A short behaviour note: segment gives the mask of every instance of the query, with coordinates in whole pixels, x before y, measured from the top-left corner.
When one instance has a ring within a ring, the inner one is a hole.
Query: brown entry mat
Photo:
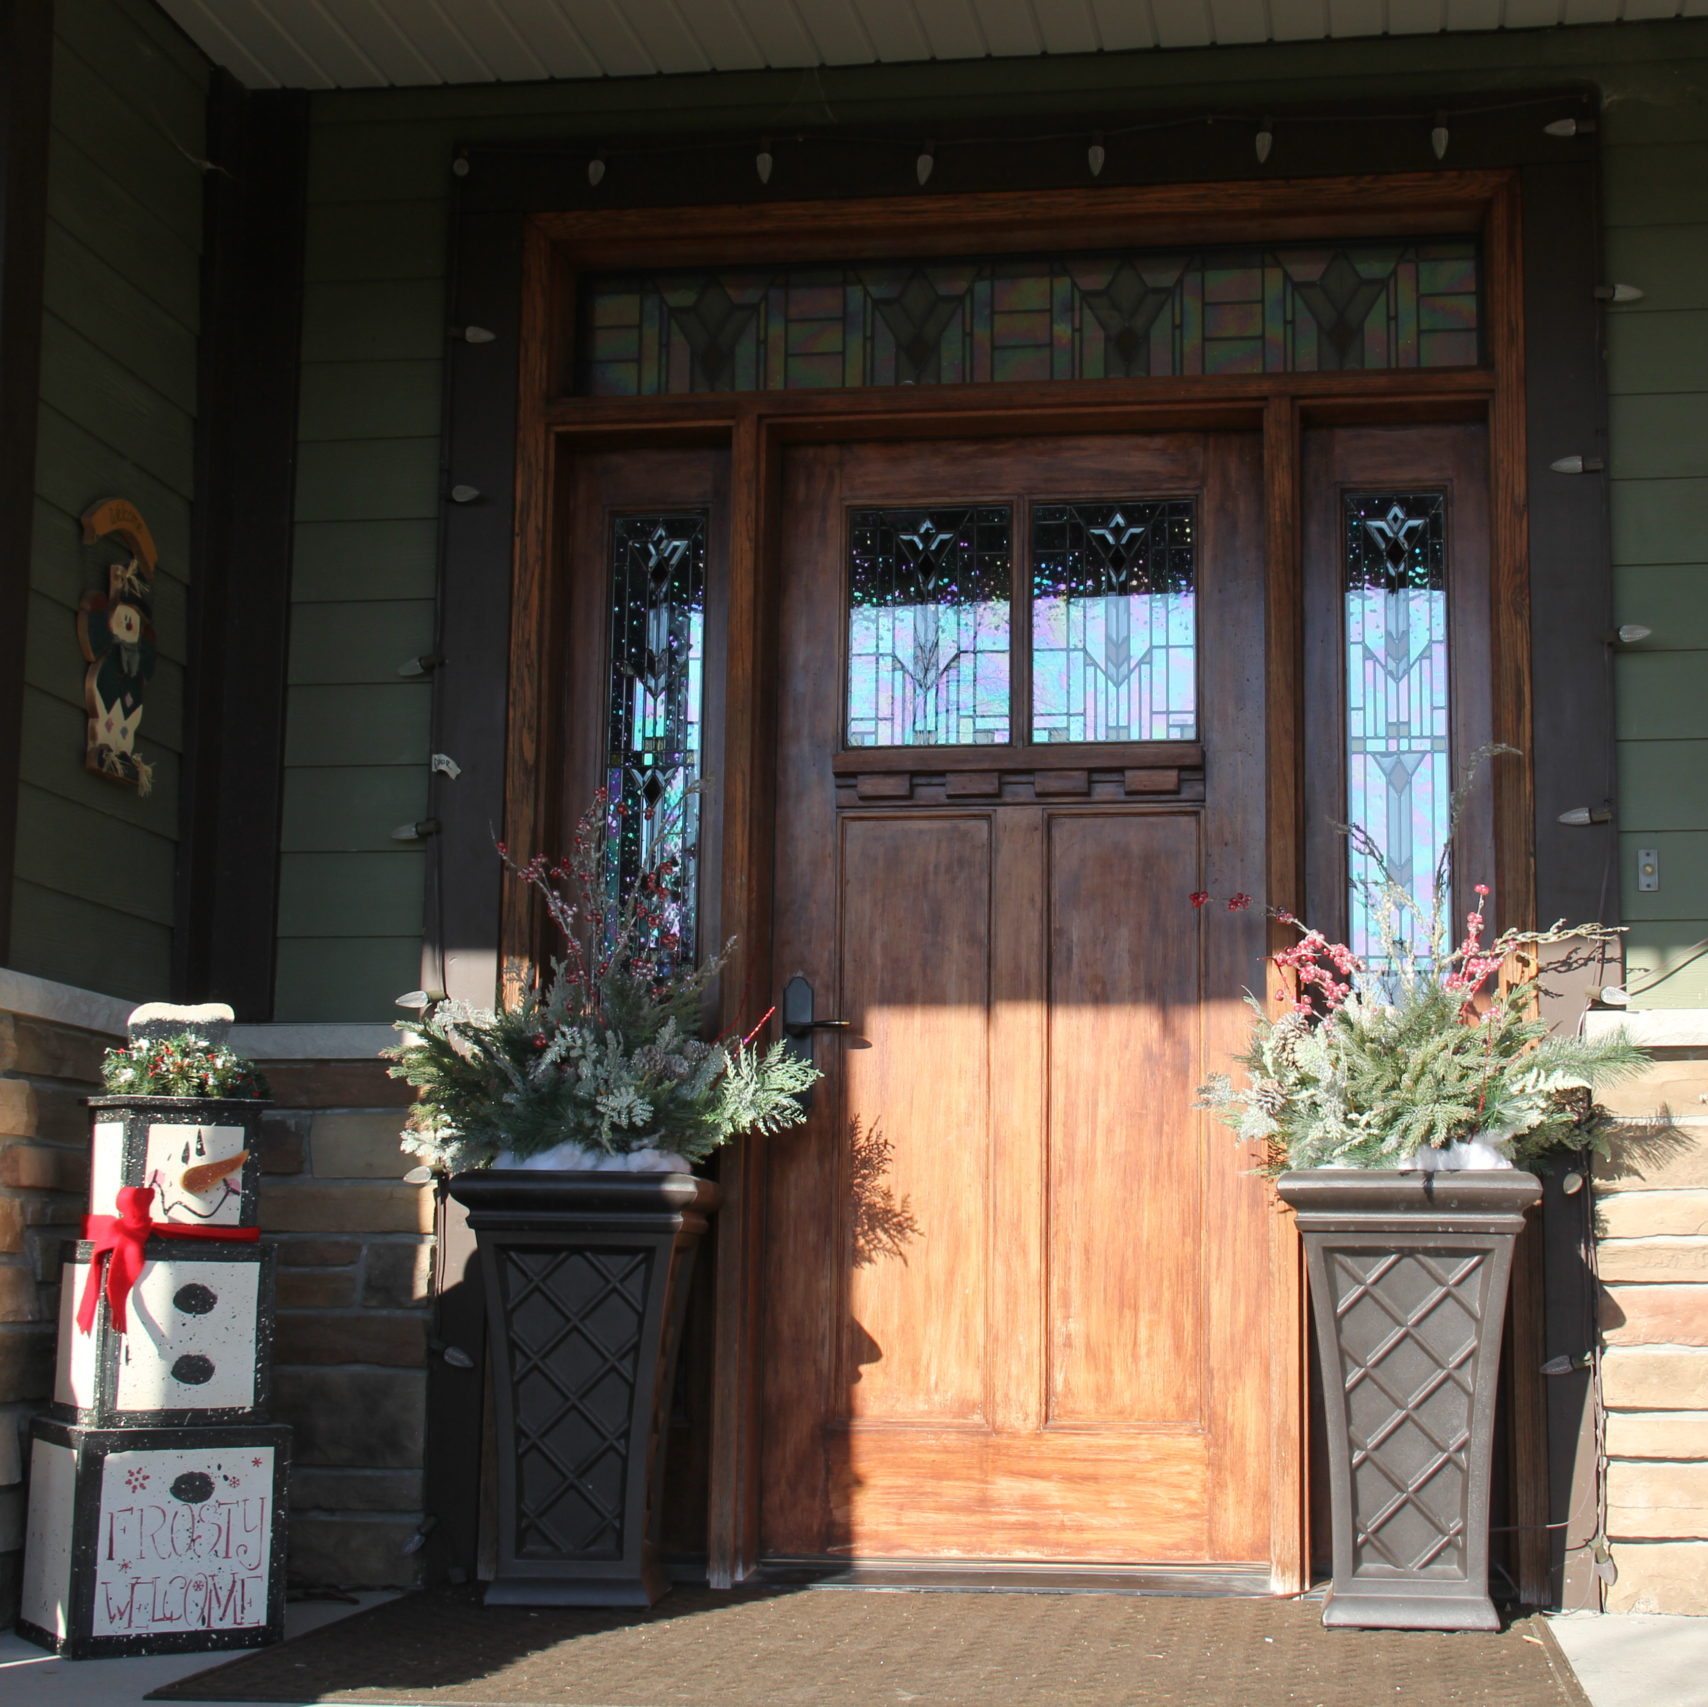
[[[429,1591],[386,1603],[274,1648],[228,1662],[149,1696],[155,1700],[419,1704],[478,1707],[903,1707],[1414,1707],[1585,1707],[1585,1700],[1540,1619],[1523,1619],[1499,1634],[1324,1631],[1317,1603],[1149,1596],[803,1590],[732,1592],[680,1587],[649,1613],[484,1608],[473,1590]]]

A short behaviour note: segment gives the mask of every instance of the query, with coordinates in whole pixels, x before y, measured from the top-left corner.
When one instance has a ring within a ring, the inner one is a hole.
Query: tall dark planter
[[[487,1604],[649,1607],[669,1588],[657,1551],[668,1406],[694,1254],[719,1195],[715,1185],[687,1174],[555,1173],[489,1170],[461,1174],[450,1180],[450,1194],[467,1208],[480,1253],[491,1344],[497,1477],[497,1568],[485,1596]]]
[[[1325,1397],[1333,1531],[1333,1581],[1322,1621],[1328,1626],[1494,1630],[1499,1622],[1488,1593],[1489,1494],[1500,1345],[1514,1240],[1542,1189],[1534,1175],[1513,1170],[1415,1174],[1313,1170],[1282,1174],[1278,1192],[1295,1209],[1305,1245]]]

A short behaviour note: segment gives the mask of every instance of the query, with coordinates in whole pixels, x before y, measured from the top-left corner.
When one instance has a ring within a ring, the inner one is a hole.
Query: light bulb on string
[[[915,164],[917,181],[922,186],[928,182],[934,169],[935,161],[935,142],[928,138],[922,145]]]
[[[606,171],[606,155],[604,149],[600,146],[589,160],[587,166],[587,180],[590,187],[598,187],[604,178]]]
[[[1105,164],[1107,156],[1102,133],[1096,133],[1087,149],[1087,165],[1091,175],[1095,178],[1100,176]]]
[[[1254,139],[1254,149],[1257,162],[1261,165],[1266,163],[1270,156],[1274,144],[1273,121],[1266,115],[1263,119]]]
[[[768,184],[772,175],[773,157],[770,137],[762,139],[755,157],[755,169],[761,184]]]
[[[1443,160],[1449,145],[1450,135],[1444,114],[1438,113],[1430,133],[1430,144],[1436,160]]]

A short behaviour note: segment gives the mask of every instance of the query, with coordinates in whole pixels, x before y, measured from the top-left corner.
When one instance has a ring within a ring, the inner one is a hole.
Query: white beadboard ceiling
[[[1708,15],[1708,0],[159,0],[210,57],[250,87],[334,88],[611,77],[1035,55],[1541,27]]]

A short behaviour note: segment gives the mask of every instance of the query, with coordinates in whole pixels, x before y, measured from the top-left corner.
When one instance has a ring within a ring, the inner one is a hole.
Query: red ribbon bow
[[[152,1221],[153,1187],[119,1187],[115,1201],[117,1216],[93,1215],[85,1217],[83,1237],[95,1246],[77,1317],[78,1328],[85,1333],[92,1331],[104,1277],[112,1324],[120,1334],[127,1330],[127,1301],[144,1265],[147,1239],[151,1236],[255,1242],[259,1237],[258,1227],[221,1227]]]

